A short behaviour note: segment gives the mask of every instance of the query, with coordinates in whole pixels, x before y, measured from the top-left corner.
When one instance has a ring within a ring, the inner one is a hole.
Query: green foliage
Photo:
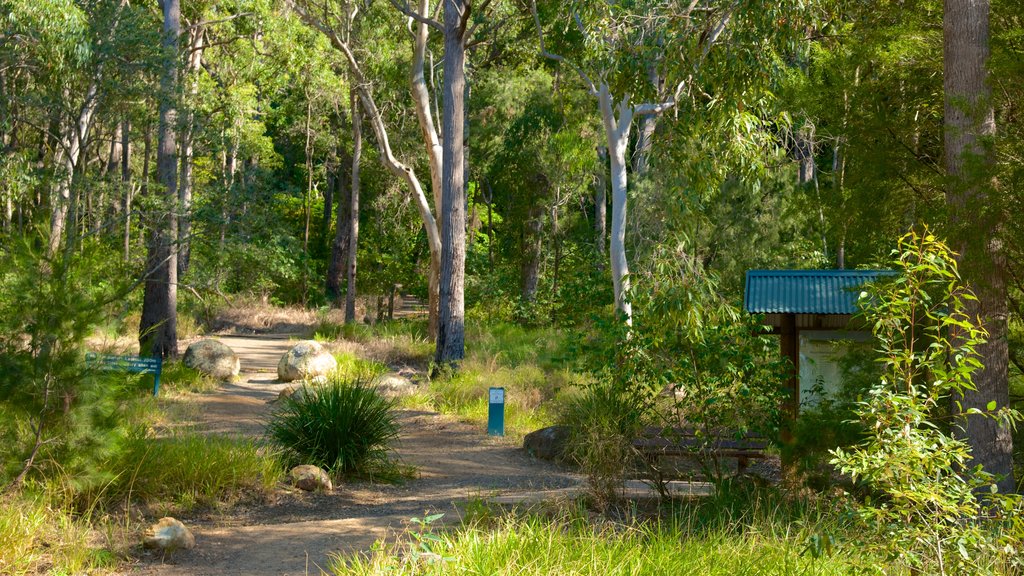
[[[966,311],[966,303],[976,297],[961,284],[954,253],[926,229],[903,236],[892,260],[899,273],[895,279],[874,284],[862,296],[866,317],[877,340],[884,368],[882,376],[856,410],[869,437],[855,448],[834,450],[833,464],[867,486],[877,494],[857,507],[858,517],[880,538],[873,542],[895,563],[928,573],[975,574],[990,571],[984,563],[988,556],[1004,554],[1006,563],[1021,561],[1016,556],[1024,537],[1024,528],[1016,517],[1022,504],[1018,497],[996,494],[993,478],[978,466],[971,466],[970,446],[950,431],[960,424],[949,419],[948,407],[964,391],[973,389],[972,376],[982,366],[976,350],[987,334]],[[973,410],[966,412],[1011,423],[1020,419],[1020,415],[1006,406],[997,410],[993,403],[985,412]]]
[[[85,478],[95,471],[94,465],[106,455],[124,433],[121,419],[124,402],[140,392],[136,380],[98,371],[85,363],[85,339],[102,321],[107,304],[124,290],[109,279],[121,276],[103,251],[90,244],[78,255],[51,257],[29,239],[12,239],[11,243],[0,247],[0,373],[5,375],[0,381],[0,433],[7,441],[1,449],[3,480],[7,482],[34,453],[33,465],[45,473],[60,471]]]
[[[163,364],[161,372],[161,391],[190,392],[210,392],[218,388],[219,382],[215,379],[183,364],[179,361],[168,361]]]
[[[583,354],[597,378],[597,390],[591,393],[588,401],[604,408],[594,414],[608,414],[607,434],[600,434],[600,444],[606,444],[619,433],[618,445],[635,437],[643,425],[666,427],[694,427],[700,438],[710,439],[721,433],[742,435],[750,431],[774,438],[778,425],[784,367],[775,341],[762,334],[758,321],[745,315],[722,297],[716,278],[679,250],[675,255],[665,254],[640,282],[645,288],[630,295],[634,306],[633,326],[627,326],[617,319],[598,326],[601,331]],[[720,480],[723,469],[711,450],[702,461],[707,474]],[[580,421],[584,434],[595,435],[600,427],[590,428]]]
[[[398,436],[399,428],[392,412],[394,402],[384,397],[366,380],[361,378],[347,379],[334,375],[325,384],[305,385],[292,396],[282,399],[282,404],[272,416],[267,430],[271,440],[283,450],[287,459],[293,464],[310,464],[319,466],[339,474],[369,473],[374,471],[374,467],[387,463],[387,453],[391,444]]]

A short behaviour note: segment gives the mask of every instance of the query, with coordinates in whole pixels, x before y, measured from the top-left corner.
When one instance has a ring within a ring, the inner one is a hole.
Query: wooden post
[[[783,405],[783,420],[780,432],[780,438],[784,445],[790,445],[795,441],[791,427],[798,414],[800,389],[799,374],[799,331],[796,325],[796,315],[791,313],[782,314],[781,331],[781,354],[791,362],[790,370],[786,383],[788,393]],[[792,458],[788,450],[783,450],[782,468],[784,475],[789,478],[793,477],[794,468]]]

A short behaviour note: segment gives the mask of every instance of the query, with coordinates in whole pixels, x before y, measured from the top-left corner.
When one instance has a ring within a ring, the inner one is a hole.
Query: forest
[[[1024,1],[1012,0],[0,0],[0,573],[5,574],[657,574],[1022,574],[1024,561]],[[817,344],[821,360],[801,351],[821,324],[779,329],[794,310],[752,311],[749,271],[873,274],[872,281],[836,293],[857,308]],[[486,436],[497,388],[502,390],[502,437]],[[331,524],[363,514],[378,516],[370,529]],[[301,520],[317,527],[296,541],[283,530]],[[316,490],[304,488],[306,467],[315,469]],[[188,537],[166,545],[167,525]],[[212,369],[195,358],[228,358]]]

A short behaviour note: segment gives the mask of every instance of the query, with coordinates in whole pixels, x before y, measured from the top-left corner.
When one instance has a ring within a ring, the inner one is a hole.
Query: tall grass
[[[114,525],[109,518],[97,519],[90,514],[75,514],[69,508],[55,507],[53,502],[60,498],[39,494],[26,493],[16,496],[8,497],[0,502],[0,574],[7,576],[19,576],[25,574],[85,574],[99,569],[115,567],[123,551],[115,548],[110,536],[125,527]]]
[[[428,393],[432,406],[440,412],[453,414],[464,420],[475,423],[485,423],[488,417],[488,388],[501,386],[506,392],[506,434],[516,437],[554,423],[560,405],[575,394],[582,382],[582,378],[564,370],[545,371],[532,362],[510,367],[471,359],[464,362],[457,373],[442,376],[431,380]]]
[[[111,467],[118,475],[109,487],[105,487],[107,497],[126,496],[145,501],[165,502],[185,510],[200,506],[211,506],[232,502],[246,495],[263,495],[270,491],[283,474],[283,465],[278,455],[250,440],[219,436],[209,436],[192,433],[185,433],[166,438],[155,438],[139,435],[132,436]]]
[[[336,376],[344,380],[360,379],[370,380],[385,373],[389,370],[387,365],[377,361],[361,358],[354,354],[349,352],[341,352],[333,354],[337,362]]]
[[[564,519],[549,520],[535,516],[524,519],[506,518],[495,528],[472,527],[435,535],[430,539],[413,535],[408,542],[379,549],[367,557],[335,557],[328,568],[336,575],[453,575],[514,574],[518,576],[572,575],[577,576],[651,576],[816,575],[849,574],[853,568],[852,559],[841,553],[830,553],[817,558],[804,553],[807,548],[799,533],[781,534],[754,525],[743,531],[722,529],[693,532],[686,525],[650,523],[596,527],[582,520]],[[423,556],[421,543],[425,543],[430,556]]]

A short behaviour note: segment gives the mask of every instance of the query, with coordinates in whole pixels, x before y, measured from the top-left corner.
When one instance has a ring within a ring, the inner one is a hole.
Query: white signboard
[[[503,388],[491,388],[489,395],[489,402],[492,404],[499,404],[504,403],[504,396],[505,392]]]

